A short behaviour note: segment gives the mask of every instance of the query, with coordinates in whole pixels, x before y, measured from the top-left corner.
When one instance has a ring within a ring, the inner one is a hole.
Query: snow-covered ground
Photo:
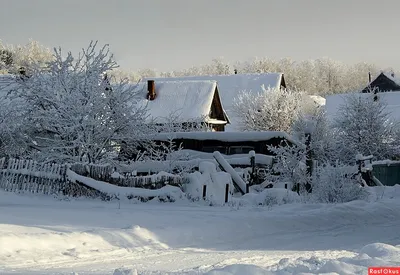
[[[344,204],[330,205],[296,203],[269,207],[245,206],[207,206],[199,202],[155,203],[104,202],[84,200],[60,201],[52,198],[29,195],[22,196],[0,191],[0,274],[80,274],[174,274],[206,274],[210,275],[251,274],[367,274],[367,266],[400,266],[400,186],[384,188],[377,187],[369,202],[359,201]]]

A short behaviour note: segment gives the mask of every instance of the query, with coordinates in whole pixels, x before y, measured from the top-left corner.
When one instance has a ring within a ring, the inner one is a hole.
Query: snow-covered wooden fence
[[[67,165],[63,165],[52,163],[39,163],[32,160],[17,159],[11,158],[0,158],[0,188],[6,191],[21,193],[34,193],[50,195],[62,195],[76,197],[80,196],[91,197],[98,197],[102,195],[96,190],[82,184],[68,181],[66,177]]]
[[[113,166],[107,164],[103,165],[85,164],[81,163],[71,164],[70,169],[76,173],[82,176],[89,177],[96,180],[100,181],[109,182],[114,169]]]
[[[159,189],[167,185],[177,186],[180,187],[183,183],[182,177],[175,175],[162,175],[157,174],[157,175],[134,177],[114,178],[110,178],[110,183],[118,186],[129,187],[133,187],[149,189]]]
[[[183,180],[180,176],[164,173],[162,172],[154,175],[142,176],[137,176],[131,173],[123,173],[121,174],[117,172],[113,165],[108,165],[83,164],[78,163],[71,165],[70,169],[76,173],[82,176],[88,177],[96,180],[110,183],[118,186],[129,187],[133,187],[149,189],[158,189],[164,186],[168,185],[177,186],[182,186]]]
[[[41,164],[31,160],[15,159],[11,158],[7,159],[3,157],[0,161],[1,172],[0,170],[0,188],[7,191],[18,192],[25,192],[47,194],[60,194],[65,188],[66,181],[65,178],[66,165],[50,164]]]
[[[111,165],[95,165],[75,164],[71,165],[65,164],[62,165],[53,163],[39,163],[31,160],[8,158],[0,158],[0,189],[11,192],[24,193],[35,193],[49,195],[58,195],[74,197],[87,197],[107,199],[107,196],[95,189],[79,181],[70,181],[67,176],[67,170],[70,169],[80,175],[119,186],[128,187],[135,187],[149,189],[159,189],[167,185],[178,186],[182,185],[183,179],[177,175],[173,175],[165,173],[147,176],[137,176],[133,174],[125,174],[121,175],[115,172]]]

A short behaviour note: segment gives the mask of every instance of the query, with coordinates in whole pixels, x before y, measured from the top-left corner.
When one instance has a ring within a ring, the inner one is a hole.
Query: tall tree
[[[385,159],[390,158],[395,154],[399,144],[399,134],[398,130],[399,122],[392,119],[391,115],[387,110],[386,105],[378,96],[378,100],[374,100],[375,94],[365,94],[355,93],[345,97],[345,102],[339,107],[338,114],[334,121],[334,125],[336,133],[337,149],[340,153],[338,155],[342,158],[344,162],[353,163],[357,154],[368,155],[374,155],[375,159]]]
[[[135,85],[130,84],[126,81],[113,82],[104,80],[104,74],[118,67],[107,45],[97,50],[97,42],[92,43],[75,58],[70,51],[64,55],[61,49],[55,49],[53,57],[45,69],[38,66],[33,67],[29,78],[17,78],[20,86],[18,96],[29,103],[25,113],[31,120],[31,125],[35,126],[35,130],[31,137],[35,142],[35,147],[39,152],[37,156],[43,159],[50,160],[87,161],[93,163],[108,157],[116,148],[121,141],[132,140],[146,134],[147,127],[142,124],[147,111],[137,105],[138,96]]]

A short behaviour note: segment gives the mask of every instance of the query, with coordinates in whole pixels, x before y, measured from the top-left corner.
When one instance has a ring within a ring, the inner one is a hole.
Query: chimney
[[[147,99],[150,100],[154,100],[156,98],[155,85],[155,81],[153,80],[148,80],[148,90]]]
[[[26,71],[25,67],[20,67],[19,70],[20,75],[25,76],[26,76]]]
[[[237,74],[238,72],[238,70],[236,69],[234,69],[234,74]]]
[[[371,72],[369,72],[368,75],[369,79],[369,83],[371,83],[372,79],[371,81]]]

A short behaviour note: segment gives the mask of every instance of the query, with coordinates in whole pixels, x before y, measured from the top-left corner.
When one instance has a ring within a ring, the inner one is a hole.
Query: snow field
[[[343,204],[321,204],[301,203],[285,189],[266,190],[255,197],[251,192],[240,199],[247,203],[210,207],[184,200],[173,203],[133,203],[126,201],[120,203],[83,200],[64,201],[46,197],[39,197],[0,192],[0,274],[73,274],[136,274],[214,274],[218,275],[241,274],[366,274],[368,266],[400,266],[400,237],[396,229],[400,226],[399,200],[400,186],[370,188],[370,201],[355,201]],[[262,201],[262,193],[276,199],[277,203],[268,207],[257,207],[258,201]],[[293,198],[286,201],[282,198]]]

